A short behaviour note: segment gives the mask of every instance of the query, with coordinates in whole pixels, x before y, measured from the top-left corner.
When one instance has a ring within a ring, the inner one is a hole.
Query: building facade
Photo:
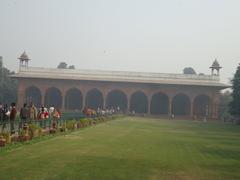
[[[148,73],[136,72],[112,71],[79,70],[69,69],[56,69],[29,67],[24,62],[24,58],[30,60],[25,56],[21,61],[20,71],[11,77],[18,79],[19,84],[18,91],[18,107],[22,107],[23,103],[28,103],[33,102],[37,107],[44,106],[48,107],[53,106],[59,108],[64,111],[81,111],[85,107],[89,107],[94,109],[101,108],[114,108],[119,107],[124,112],[129,113],[133,112],[143,114],[162,116],[172,116],[182,118],[189,118],[189,119],[206,117],[210,119],[218,119],[219,96],[220,90],[228,87],[227,85],[220,83],[219,74],[220,65],[215,60],[211,67],[212,71],[212,75],[180,74]],[[215,69],[218,74],[213,74]]]

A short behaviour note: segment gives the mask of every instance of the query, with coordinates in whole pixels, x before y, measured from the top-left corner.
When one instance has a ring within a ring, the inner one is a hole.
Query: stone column
[[[215,113],[216,119],[219,119],[219,96],[216,101],[216,108]]]
[[[42,88],[40,89],[41,93],[41,106],[45,107],[45,99],[46,89],[44,88]]]
[[[64,112],[65,108],[65,92],[64,95],[62,97],[62,109]]]
[[[83,89],[82,92],[82,109],[80,110],[84,110],[86,103],[86,93]]]
[[[18,93],[17,91],[18,96],[17,99],[18,97],[17,106],[16,108],[19,109],[22,107],[25,101],[25,86],[21,80],[19,80],[18,89]]]
[[[173,97],[169,96],[169,100],[168,109],[168,115],[171,116],[172,114],[172,98]]]
[[[105,91],[103,91],[103,109],[106,109],[106,104],[107,96]]]
[[[194,98],[191,98],[190,103],[190,118],[193,118],[194,114]]]
[[[212,119],[218,119],[219,104],[219,94],[217,93],[216,92],[213,96],[211,102],[212,100]]]
[[[212,114],[211,118],[214,119],[216,119],[216,106],[214,102],[212,104]]]
[[[125,113],[130,113],[130,97],[131,96],[127,95],[127,112]]]
[[[149,115],[151,115],[151,95],[147,95],[148,106],[147,113]]]

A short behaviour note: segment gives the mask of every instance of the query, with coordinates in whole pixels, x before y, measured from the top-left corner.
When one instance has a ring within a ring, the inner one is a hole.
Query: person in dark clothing
[[[10,112],[9,112],[7,104],[5,104],[2,109],[2,133],[6,127],[7,122],[9,119]]]
[[[16,117],[17,111],[15,105],[15,103],[11,103],[10,119],[11,133],[12,134],[16,133],[15,132],[14,125]]]
[[[1,102],[0,104],[0,122],[2,122],[3,116],[3,106]]]
[[[23,107],[22,107],[20,111],[20,115],[21,123],[19,123],[20,127],[21,129],[22,127],[22,126],[26,124],[29,116],[29,112],[28,114],[29,111],[27,107],[27,106],[26,102]]]
[[[1,102],[0,105],[0,125],[2,128],[3,124],[3,117],[4,113],[3,110],[3,106]]]

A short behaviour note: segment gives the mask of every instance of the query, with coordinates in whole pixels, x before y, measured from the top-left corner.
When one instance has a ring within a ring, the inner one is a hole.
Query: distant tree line
[[[232,80],[232,91],[231,95],[232,99],[229,105],[230,105],[229,107],[229,111],[234,118],[236,119],[234,119],[239,125],[240,123],[240,63],[239,66],[238,66],[234,76]]]
[[[232,121],[232,116],[230,112],[230,108],[229,104],[230,104],[232,100],[232,96],[230,91],[226,91],[222,93],[221,92],[219,99],[220,97],[219,102],[220,102],[219,107],[219,116],[220,120],[225,121]]]
[[[3,62],[1,56],[0,59],[0,103],[7,104],[9,104],[13,102],[17,102],[17,81],[10,78],[9,76],[14,74],[15,72],[9,70],[3,66]]]
[[[185,67],[183,70],[183,74],[196,74],[196,71],[191,67]]]
[[[56,67],[59,69],[75,69],[75,66],[73,65],[68,66],[66,62],[60,62],[58,66]]]

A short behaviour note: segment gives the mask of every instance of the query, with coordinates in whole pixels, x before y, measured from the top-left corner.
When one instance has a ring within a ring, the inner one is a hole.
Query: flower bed
[[[92,125],[96,125],[99,123],[105,122],[109,120],[113,120],[119,116],[100,116],[102,117],[86,118],[74,119],[65,121],[61,124],[54,123],[51,127],[43,128],[39,127],[36,125],[31,123],[25,126],[20,130],[18,134],[9,135],[11,134],[9,133],[1,133],[0,136],[0,148],[2,149],[7,148],[7,146],[17,147],[19,146],[15,144],[22,143],[28,143],[35,142],[35,139],[42,139],[42,137],[46,137],[51,135],[62,134],[73,131],[77,129],[81,129]]]

